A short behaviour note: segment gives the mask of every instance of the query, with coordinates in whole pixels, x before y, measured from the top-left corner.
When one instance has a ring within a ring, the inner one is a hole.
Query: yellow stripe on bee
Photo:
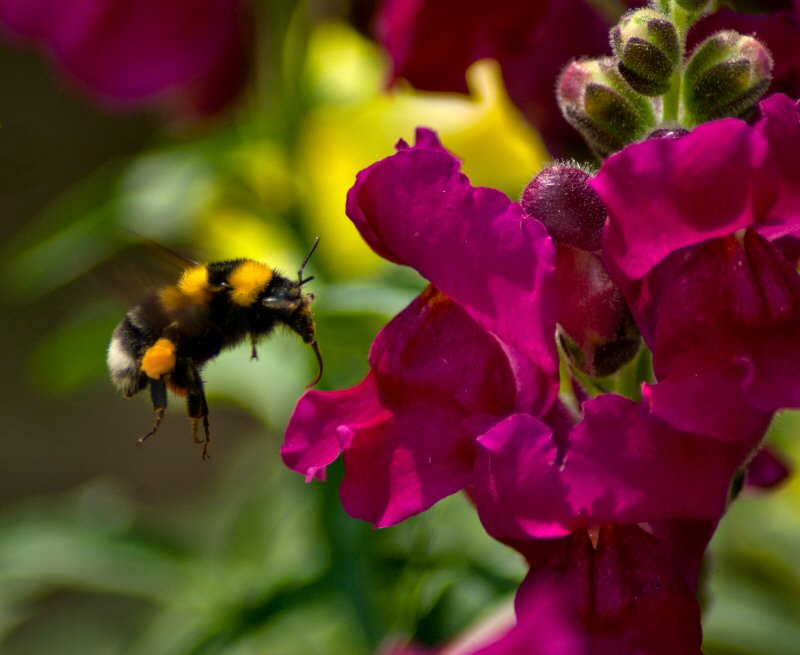
[[[204,264],[185,270],[178,283],[177,288],[184,294],[197,303],[204,303],[208,301],[211,295],[211,291],[209,287],[208,269]]]
[[[260,293],[266,290],[272,279],[273,275],[272,269],[262,263],[252,260],[245,260],[230,273],[228,281],[232,288],[231,299],[238,305],[246,307],[254,304]]]
[[[161,338],[145,352],[142,361],[141,368],[148,377],[152,379],[159,379],[165,374],[170,372],[174,369],[176,360],[175,354],[176,348],[175,343],[170,340],[165,338]]]

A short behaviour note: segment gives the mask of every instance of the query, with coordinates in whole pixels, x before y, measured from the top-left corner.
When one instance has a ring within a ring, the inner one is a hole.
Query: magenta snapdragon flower
[[[800,115],[797,104],[778,94],[761,103],[762,118],[752,126],[733,118],[705,124],[679,139],[653,140],[631,146],[608,159],[592,183],[609,210],[603,257],[613,280],[618,284],[654,357],[654,369],[660,384],[647,388],[655,414],[675,427],[743,444],[748,452],[756,446],[773,411],[783,407],[800,407],[800,378],[792,373],[800,368],[800,280],[796,272],[798,228],[800,224],[800,175],[794,161],[800,145]]]
[[[730,481],[743,456],[741,446],[674,429],[653,415],[647,400],[637,403],[613,394],[584,402],[581,416],[575,416],[559,401],[555,328],[557,301],[553,243],[542,225],[497,191],[472,187],[460,171],[460,164],[427,130],[420,130],[414,148],[401,142],[398,153],[361,172],[348,198],[348,213],[373,249],[388,259],[414,267],[433,284],[379,334],[370,353],[370,373],[360,385],[343,391],[306,393],[290,422],[282,453],[287,465],[310,478],[323,477],[325,468],[343,452],[346,470],[341,492],[345,510],[380,527],[396,523],[459,490],[470,488],[487,531],[503,541],[562,537],[597,525],[693,520],[715,525],[725,508]],[[693,558],[685,578],[693,584],[700,563]]]
[[[168,105],[179,113],[210,113],[229,103],[241,89],[247,68],[245,50],[244,0],[24,0],[0,0],[0,26],[14,39],[37,43],[52,57],[60,69],[80,87],[106,104],[119,107],[155,102]]]
[[[475,439],[490,425],[517,410],[548,420],[555,430],[562,419],[558,403],[558,360],[553,334],[555,323],[554,249],[544,227],[497,190],[473,187],[460,171],[460,162],[441,146],[432,131],[419,130],[414,148],[400,142],[397,153],[361,172],[348,197],[348,213],[369,244],[386,259],[414,267],[433,284],[379,334],[370,353],[370,373],[358,387],[337,392],[309,392],[303,397],[289,425],[282,453],[286,464],[309,477],[323,477],[325,467],[344,452],[346,472],[341,491],[344,507],[353,515],[381,526],[394,524],[471,484],[476,451]]]
[[[415,268],[432,284],[378,334],[370,354],[370,372],[361,384],[338,392],[310,391],[301,399],[288,427],[282,454],[287,465],[311,479],[324,477],[326,467],[343,454],[345,474],[340,493],[347,512],[381,527],[397,523],[466,488],[488,533],[526,555],[531,571],[523,589],[549,581],[570,586],[570,617],[590,639],[584,652],[699,653],[701,630],[695,593],[703,554],[728,503],[731,482],[753,446],[745,437],[762,436],[769,412],[746,405],[740,438],[721,439],[716,432],[691,427],[706,427],[705,408],[687,401],[681,408],[686,425],[674,424],[653,410],[653,383],[639,402],[611,393],[588,399],[571,409],[561,401],[555,340],[559,295],[571,292],[559,286],[555,245],[544,225],[496,190],[472,187],[458,163],[429,130],[418,130],[416,145],[398,144],[398,152],[361,172],[348,196],[347,213],[374,250],[391,261]]]
[[[373,250],[392,262],[413,267],[431,285],[378,335],[370,355],[370,372],[360,385],[341,391],[308,393],[297,405],[282,452],[287,465],[311,478],[324,476],[327,465],[343,455],[345,471],[341,492],[345,510],[380,527],[401,521],[459,490],[466,490],[488,534],[523,554],[531,569],[517,596],[519,628],[491,646],[498,655],[532,647],[525,620],[526,607],[545,589],[559,588],[566,599],[564,620],[582,636],[576,654],[699,655],[702,637],[697,591],[703,557],[720,519],[750,470],[753,485],[772,486],[787,472],[760,449],[773,414],[783,407],[800,407],[800,278],[800,174],[795,163],[800,146],[800,109],[784,95],[774,95],[760,105],[760,116],[752,123],[717,116],[750,117],[771,80],[772,58],[759,41],[730,31],[716,36],[690,55],[684,50],[686,29],[704,5],[683,0],[678,8],[628,13],[611,35],[615,56],[575,63],[574,94],[561,93],[562,109],[604,162],[596,177],[575,163],[556,163],[532,180],[518,205],[494,190],[473,188],[432,132],[420,129],[415,146],[399,143],[397,153],[361,172],[348,196],[347,213]],[[515,101],[537,97],[530,84],[518,95],[517,65],[533,66],[546,37],[540,30],[557,15],[565,18],[581,2],[496,4],[390,0],[384,5],[383,36],[398,75],[425,89],[464,91],[463,71],[477,57],[496,57]],[[640,352],[640,334],[651,352]]]

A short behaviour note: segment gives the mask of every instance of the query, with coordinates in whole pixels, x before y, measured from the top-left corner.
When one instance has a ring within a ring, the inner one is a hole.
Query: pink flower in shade
[[[573,652],[577,655],[700,655],[702,636],[699,607],[693,590],[686,582],[662,543],[638,526],[604,526],[591,534],[583,530],[562,539],[533,541],[518,545],[532,568],[518,591],[517,606],[520,615],[528,603],[537,598],[542,588],[559,588],[566,596],[570,612],[565,618],[578,628],[584,639],[583,647]]]
[[[569,59],[603,54],[607,49],[610,21],[584,0],[500,0],[495,2],[443,0],[386,0],[376,18],[376,30],[379,40],[385,45],[393,62],[393,78],[405,78],[416,88],[433,91],[466,92],[465,73],[469,65],[481,58],[493,58],[499,62],[510,97],[542,134],[552,152],[561,152],[565,143],[577,142],[576,134],[562,118],[553,94],[553,82]]]
[[[361,172],[348,197],[348,213],[370,246],[389,260],[414,267],[433,284],[379,334],[370,352],[370,373],[359,386],[336,392],[310,391],[302,398],[290,422],[282,454],[287,465],[309,477],[323,477],[325,467],[344,452],[346,473],[340,493],[347,512],[381,526],[394,524],[471,484],[476,449],[475,439],[493,423],[518,410],[558,424],[558,361],[555,345],[554,250],[543,226],[497,190],[472,187],[460,170],[460,163],[440,145],[432,131],[419,130],[414,148],[400,142],[397,153]]]
[[[36,43],[49,52],[60,68],[78,85],[105,103],[115,106],[124,106],[155,102],[170,105],[181,113],[207,113],[216,111],[230,102],[242,87],[246,72],[244,13],[244,0],[35,0],[0,0],[0,24],[11,37]]]
[[[607,160],[592,183],[610,212],[604,243],[604,260],[613,280],[620,286],[643,336],[653,352],[655,373],[660,383],[645,389],[655,414],[677,428],[746,444],[748,451],[756,446],[773,411],[782,407],[800,407],[800,360],[800,280],[796,271],[800,217],[800,178],[795,157],[800,148],[800,113],[796,104],[780,94],[760,103],[762,117],[753,127],[733,118],[709,123],[678,139],[653,140],[630,146]]]

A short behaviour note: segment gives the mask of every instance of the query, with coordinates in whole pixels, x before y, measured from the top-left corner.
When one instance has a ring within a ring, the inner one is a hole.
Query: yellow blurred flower
[[[444,145],[464,160],[464,171],[475,185],[496,187],[516,200],[527,183],[549,157],[541,140],[508,99],[497,64],[488,60],[475,63],[467,73],[470,96],[424,93],[402,86],[387,93],[382,88],[387,66],[378,48],[343,24],[325,24],[316,29],[310,41],[307,75],[318,103],[304,124],[298,156],[301,168],[298,173],[305,182],[302,197],[313,230],[320,235],[325,246],[319,251],[331,271],[340,276],[355,276],[374,271],[380,264],[379,258],[370,251],[345,215],[345,198],[357,172],[392,153],[394,145],[400,137],[413,144],[415,127],[424,125],[437,131]]]

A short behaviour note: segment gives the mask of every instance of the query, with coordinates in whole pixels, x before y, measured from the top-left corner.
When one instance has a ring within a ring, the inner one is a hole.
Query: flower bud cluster
[[[723,30],[708,37],[686,55],[685,45],[688,28],[701,15],[708,3],[700,0],[663,0],[650,7],[628,11],[609,32],[613,56],[575,60],[565,67],[557,84],[558,103],[563,115],[582,135],[595,154],[602,159],[620,150],[627,144],[643,140],[653,131],[667,127],[692,127],[706,121],[724,117],[748,117],[772,80],[773,59],[765,46],[753,36],[744,36],[732,30]]]
[[[679,37],[677,27],[660,12],[649,9],[628,12],[611,31],[611,44],[618,61],[619,72],[636,92],[646,96],[657,96],[666,93],[669,89],[672,75],[679,63],[680,53]]]
[[[741,35],[733,30],[723,30],[709,37],[696,48],[686,67],[683,83],[683,95],[687,111],[694,117],[696,124],[728,116],[744,116],[749,114],[769,86],[773,61],[765,47],[754,37]]]

